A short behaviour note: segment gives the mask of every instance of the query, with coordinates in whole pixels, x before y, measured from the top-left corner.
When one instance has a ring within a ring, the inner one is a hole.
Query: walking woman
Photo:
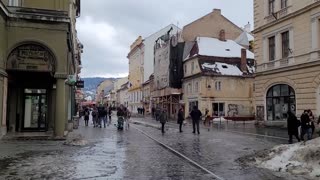
[[[180,133],[183,132],[182,129],[182,127],[184,119],[184,111],[182,106],[179,110],[178,115],[178,119],[177,123],[179,124],[179,129]]]

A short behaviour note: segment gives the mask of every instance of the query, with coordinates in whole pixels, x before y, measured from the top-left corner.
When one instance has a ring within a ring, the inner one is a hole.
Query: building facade
[[[193,49],[195,49],[184,62],[183,96],[183,98],[186,116],[187,116],[194,106],[197,106],[201,112],[205,113],[206,108],[208,110],[211,117],[225,117],[226,119],[237,120],[243,119],[248,120],[254,118],[253,98],[254,66],[254,54],[243,48],[235,42],[231,40],[220,40],[215,38],[199,37]]]
[[[257,63],[257,72],[255,82],[255,103],[257,119],[264,120],[266,124],[275,124],[277,123],[284,124],[289,110],[300,116],[304,109],[310,109],[318,116],[320,113],[320,75],[319,71],[320,67],[319,54],[319,37],[320,1],[310,1],[288,0],[270,1],[254,0],[255,31],[254,29],[255,43],[254,50]]]
[[[82,47],[78,40],[75,27],[76,18],[80,16],[80,0],[44,0],[40,1],[26,0],[0,0],[0,7],[0,96],[0,107],[1,135],[11,132],[53,132],[54,136],[63,137],[67,132],[68,124],[72,119],[75,114],[75,94],[76,90],[73,83],[68,80],[73,79],[79,73],[81,62],[80,56]]]
[[[129,60],[129,74],[128,78],[129,82],[129,91],[128,89],[129,95],[129,102],[128,107],[131,112],[136,113],[137,113],[137,109],[142,107],[143,106],[142,99],[142,85],[141,87],[144,77],[144,70],[143,66],[144,58],[144,47],[143,40],[141,36],[139,36],[135,42],[130,46],[130,51],[127,57]]]

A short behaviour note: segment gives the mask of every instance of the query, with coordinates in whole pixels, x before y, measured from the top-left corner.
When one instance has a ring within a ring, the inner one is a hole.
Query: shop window
[[[221,116],[225,116],[225,112],[224,109],[225,103],[213,103],[212,106],[212,111],[213,109],[212,113],[213,111],[213,116],[219,117]]]
[[[295,92],[293,88],[287,85],[283,84],[279,84],[272,87],[268,90],[266,99],[267,109],[267,118],[269,121],[278,120],[286,120],[287,116],[287,112],[290,111],[295,114],[296,112],[296,105]]]

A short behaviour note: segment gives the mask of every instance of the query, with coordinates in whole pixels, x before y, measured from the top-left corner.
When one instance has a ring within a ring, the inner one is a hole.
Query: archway
[[[8,88],[7,121],[8,131],[48,131],[49,126],[53,127],[54,100],[53,98],[55,80],[54,75],[56,67],[56,59],[52,52],[45,46],[41,44],[32,42],[28,42],[19,45],[12,50],[9,54],[6,65],[6,69],[8,74]]]
[[[294,89],[290,86],[286,84],[278,84],[273,86],[267,91],[266,98],[267,116],[267,120],[270,121],[285,120],[287,117],[287,113],[289,110],[295,114],[296,112],[296,100],[295,93]]]

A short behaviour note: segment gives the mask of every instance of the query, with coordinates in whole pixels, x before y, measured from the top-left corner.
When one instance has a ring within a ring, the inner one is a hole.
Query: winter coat
[[[292,113],[290,113],[289,115],[288,113],[287,124],[288,132],[289,136],[291,134],[295,135],[293,134],[298,134],[298,130],[299,124],[297,117]]]
[[[193,121],[199,121],[200,120],[202,115],[201,111],[197,109],[193,109],[190,114],[191,117]]]
[[[311,124],[310,119],[308,115],[309,114],[302,114],[301,117],[301,127],[304,129],[311,128]]]
[[[179,110],[178,115],[178,119],[177,123],[180,124],[182,124],[184,119],[184,115],[183,111]]]
[[[165,112],[161,112],[159,116],[161,117],[159,117],[160,123],[166,123],[168,119],[167,118],[167,114]]]

